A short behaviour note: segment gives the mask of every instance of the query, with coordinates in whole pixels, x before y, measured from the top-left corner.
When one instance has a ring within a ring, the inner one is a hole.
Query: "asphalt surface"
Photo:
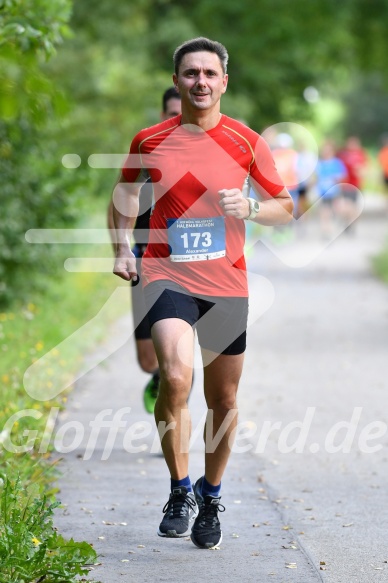
[[[89,357],[98,364],[77,383],[57,428],[69,449],[61,463],[60,496],[64,508],[57,513],[56,525],[65,536],[92,543],[100,557],[89,578],[102,583],[168,581],[175,583],[205,580],[290,583],[295,582],[365,583],[388,581],[387,518],[388,438],[387,344],[388,338],[388,288],[372,276],[371,257],[379,251],[387,234],[387,217],[378,199],[370,198],[354,229],[330,242],[322,239],[315,218],[297,225],[291,240],[274,244],[272,239],[258,242],[249,257],[251,314],[245,365],[239,392],[240,433],[223,481],[222,502],[227,510],[220,515],[224,538],[219,550],[198,550],[189,539],[163,539],[155,535],[169,491],[169,476],[159,449],[152,417],[143,412],[141,397],[148,376],[140,371],[136,361],[133,339],[126,340],[132,322],[129,316],[116,323],[105,343]],[[205,409],[199,354],[196,349],[197,372],[190,403],[193,419],[194,436],[189,471],[193,481],[204,472],[201,426]],[[93,422],[100,413],[108,422],[116,415],[117,434],[105,427],[93,434]],[[75,429],[84,433],[84,437],[72,446]]]

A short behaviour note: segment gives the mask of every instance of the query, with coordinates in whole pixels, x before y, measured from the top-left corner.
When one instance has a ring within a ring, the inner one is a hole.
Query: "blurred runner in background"
[[[307,143],[300,143],[297,151],[296,168],[298,184],[298,206],[295,214],[297,219],[300,219],[309,208],[308,196],[312,181],[311,178],[315,169],[317,161],[317,157],[315,153],[308,148]]]
[[[337,157],[344,163],[347,173],[345,183],[341,186],[341,191],[343,198],[343,207],[341,213],[348,225],[346,229],[347,233],[354,225],[354,221],[358,214],[357,210],[358,192],[362,187],[363,179],[368,160],[367,155],[361,145],[360,139],[355,136],[350,136],[346,141],[345,146],[337,152]]]
[[[388,193],[388,134],[384,134],[382,137],[382,146],[378,154],[378,159],[380,166],[382,170],[384,188],[387,195]],[[388,212],[388,205],[387,210]],[[387,202],[388,204],[388,199]]]
[[[346,168],[342,161],[335,155],[335,148],[333,142],[327,140],[321,147],[320,155],[316,169],[316,177],[318,194],[321,198],[320,212],[321,230],[323,237],[330,237],[333,229],[333,220],[338,210],[339,197],[341,193],[338,183],[342,182],[346,179],[347,173]]]

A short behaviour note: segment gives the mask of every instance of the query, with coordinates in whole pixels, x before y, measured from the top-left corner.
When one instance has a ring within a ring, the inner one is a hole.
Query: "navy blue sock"
[[[175,480],[171,478],[171,490],[172,492],[173,488],[182,487],[182,486],[186,487],[188,492],[193,492],[192,488],[191,481],[189,476],[186,477],[180,480]]]
[[[206,480],[205,476],[203,476],[202,483],[202,496],[204,497],[208,495],[215,497],[219,497],[220,496],[221,486],[221,482],[219,485],[215,486],[211,484]]]

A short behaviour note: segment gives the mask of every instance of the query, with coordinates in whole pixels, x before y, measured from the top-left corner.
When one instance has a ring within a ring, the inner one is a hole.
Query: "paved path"
[[[158,450],[151,418],[142,411],[141,393],[148,376],[138,370],[132,340],[84,377],[72,395],[59,423],[79,423],[86,429],[84,439],[73,452],[66,454],[62,465],[63,477],[59,483],[65,510],[57,514],[57,525],[66,536],[93,543],[100,556],[92,576],[103,583],[164,581],[193,583],[208,578],[231,582],[297,582],[364,583],[388,581],[386,490],[388,474],[388,398],[387,385],[388,289],[371,275],[370,258],[381,246],[388,229],[386,219],[372,199],[358,223],[355,234],[338,238],[304,267],[289,267],[290,257],[303,257],[304,250],[320,244],[313,220],[291,245],[277,247],[274,253],[258,242],[248,268],[267,279],[251,277],[251,313],[265,290],[269,309],[249,328],[249,346],[239,396],[241,430],[251,432],[248,438],[239,437],[238,446],[249,451],[233,453],[224,480],[223,499],[227,511],[222,516],[224,539],[219,551],[199,551],[188,540],[164,540],[155,534],[168,493],[168,473]],[[194,480],[202,473],[202,447],[199,432],[205,404],[201,392],[201,373],[197,373],[190,405],[198,435],[193,444],[190,473]],[[126,426],[119,428],[115,439],[102,428],[94,447],[85,447],[93,434],[89,424],[105,408],[107,420],[120,413]],[[129,453],[131,437],[127,429],[149,432],[143,439],[132,434],[132,447],[145,444],[148,450]],[[129,321],[123,318],[111,333],[125,337]],[[382,444],[378,452],[364,453],[365,448]],[[109,351],[109,340],[100,350],[100,359]],[[264,428],[274,425],[268,439]],[[73,440],[70,428],[65,439]],[[300,452],[291,451],[298,444]]]

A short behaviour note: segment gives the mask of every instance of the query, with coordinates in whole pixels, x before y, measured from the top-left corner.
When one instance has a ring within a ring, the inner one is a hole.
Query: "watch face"
[[[253,208],[256,213],[258,213],[260,209],[260,207],[259,202],[255,200],[253,203]]]

